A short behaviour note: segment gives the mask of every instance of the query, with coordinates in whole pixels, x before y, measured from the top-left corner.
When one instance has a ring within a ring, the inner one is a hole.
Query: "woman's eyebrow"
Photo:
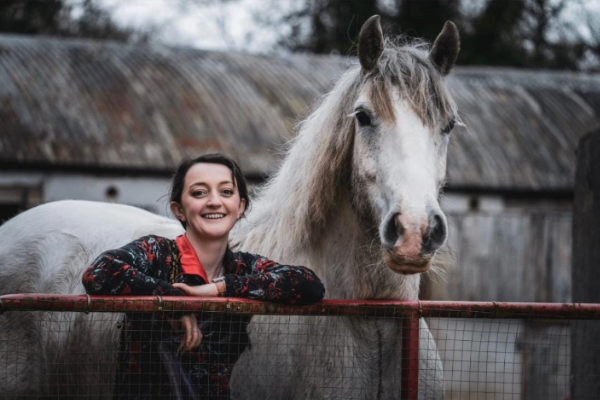
[[[190,188],[196,186],[208,186],[208,184],[204,182],[196,182],[192,184],[191,183]],[[229,180],[225,181],[222,181],[218,183],[218,185],[229,184],[233,184],[233,182]]]

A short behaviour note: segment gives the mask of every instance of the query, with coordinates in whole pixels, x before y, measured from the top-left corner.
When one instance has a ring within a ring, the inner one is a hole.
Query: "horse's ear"
[[[436,65],[444,76],[449,74],[455,63],[460,49],[460,42],[458,29],[454,23],[447,20],[441,32],[436,39],[429,56],[430,60]]]
[[[358,49],[358,57],[362,67],[365,72],[370,72],[375,68],[384,49],[384,41],[382,29],[380,23],[380,15],[374,15],[367,20],[363,25],[359,34]]]

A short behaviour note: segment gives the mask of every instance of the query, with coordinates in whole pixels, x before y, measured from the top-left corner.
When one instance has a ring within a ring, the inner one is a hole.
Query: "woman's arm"
[[[238,253],[238,274],[231,274],[225,275],[226,292],[225,296],[246,298],[270,301],[295,305],[303,305],[312,304],[321,300],[324,296],[325,289],[319,278],[308,267],[281,265],[264,257],[248,253]]]
[[[153,236],[145,236],[118,249],[108,251],[100,255],[84,273],[82,281],[87,293],[102,295],[169,295],[182,296],[183,292],[169,284],[167,280],[170,272],[171,250],[167,245],[167,240]]]

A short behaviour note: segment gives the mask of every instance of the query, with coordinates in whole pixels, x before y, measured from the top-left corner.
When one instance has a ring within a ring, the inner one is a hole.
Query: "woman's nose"
[[[218,193],[214,193],[214,192],[208,195],[207,204],[209,206],[219,206],[221,203],[220,197],[219,197]]]

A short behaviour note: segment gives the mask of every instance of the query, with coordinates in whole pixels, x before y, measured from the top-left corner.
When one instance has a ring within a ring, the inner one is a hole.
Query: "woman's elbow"
[[[314,291],[314,297],[311,299],[313,303],[320,301],[324,298],[325,294],[325,288],[322,282],[320,281],[319,280]]]
[[[299,305],[310,305],[316,303],[324,298],[325,290],[324,286],[321,281],[317,278],[315,281],[311,282],[303,291],[302,295],[299,302],[298,301]]]
[[[87,294],[103,294],[104,290],[103,289],[103,285],[101,284],[102,280],[95,272],[94,267],[92,266],[85,270],[82,279],[82,283],[85,289]]]

